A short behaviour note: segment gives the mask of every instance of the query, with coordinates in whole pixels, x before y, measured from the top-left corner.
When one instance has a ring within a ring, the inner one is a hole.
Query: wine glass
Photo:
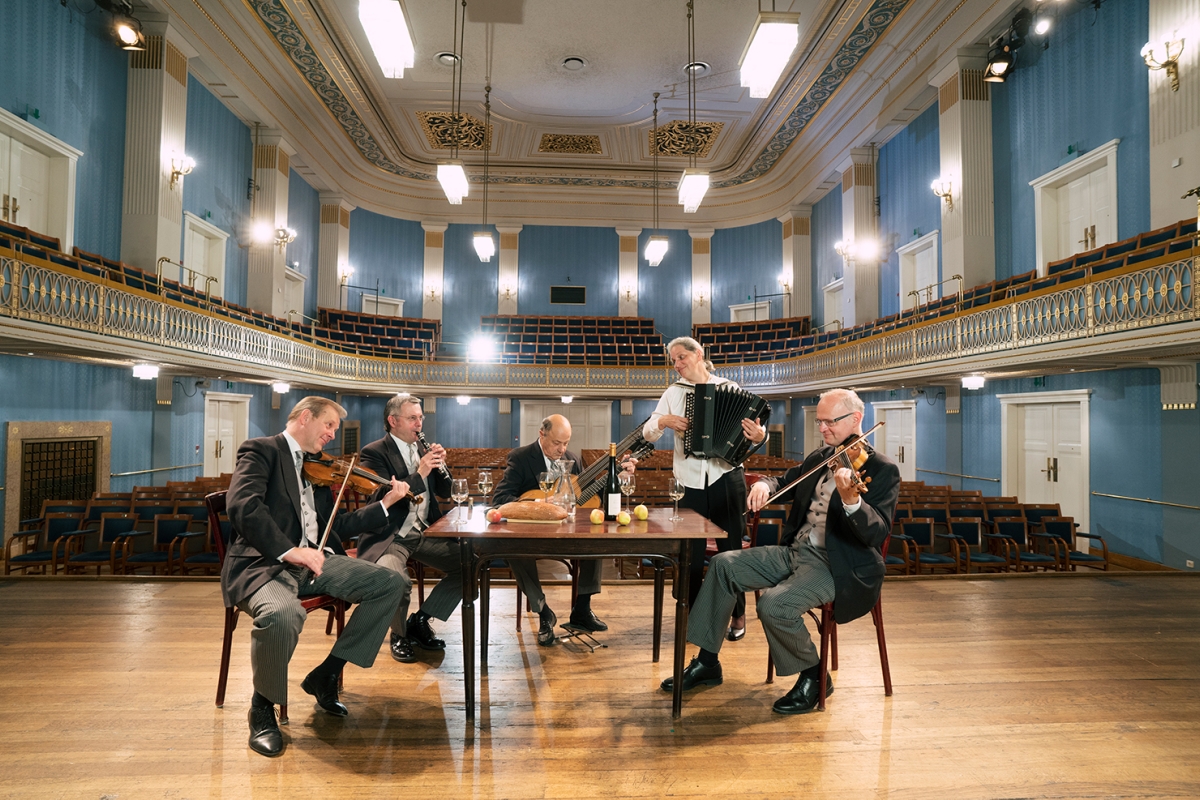
[[[673,514],[669,521],[676,522],[683,518],[679,516],[678,509],[678,501],[684,497],[685,493],[685,486],[675,478],[671,477],[668,482],[668,495],[674,502],[674,509]]]
[[[626,499],[626,509],[631,511],[630,500],[636,488],[636,480],[634,474],[623,470],[618,476],[618,481],[620,486],[620,490]]]
[[[538,474],[538,483],[540,488],[544,494],[544,500],[548,501],[549,493],[555,481],[555,472],[545,471]]]
[[[483,498],[485,505],[492,490],[492,476],[489,470],[480,470],[477,476],[477,486]]]
[[[458,515],[457,519],[460,524],[463,519],[463,512],[461,508],[461,503],[467,500],[469,496],[469,485],[467,480],[462,478],[457,478],[452,481],[451,499],[455,502]]]

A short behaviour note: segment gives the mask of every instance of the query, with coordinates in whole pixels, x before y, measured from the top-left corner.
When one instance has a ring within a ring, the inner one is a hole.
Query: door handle
[[[11,216],[9,221],[14,223],[17,222],[17,216],[20,206],[15,195],[11,196]]]
[[[1051,476],[1055,469],[1053,462],[1055,460],[1049,457],[1047,459],[1047,468],[1040,471],[1047,475],[1047,481],[1049,482],[1053,481]]]
[[[898,452],[898,463],[904,463],[904,447],[900,445]]]
[[[1056,457],[1052,459],[1053,463],[1052,469],[1053,477],[1053,482],[1058,482],[1058,460]]]
[[[1090,246],[1093,250],[1096,246],[1096,233],[1095,226],[1096,225],[1092,224],[1089,229],[1090,240],[1091,240]]]
[[[4,220],[7,221],[9,217],[10,195],[5,193],[3,196],[2,215]]]

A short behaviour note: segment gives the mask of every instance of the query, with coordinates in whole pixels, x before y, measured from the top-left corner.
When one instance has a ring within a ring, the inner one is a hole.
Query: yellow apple
[[[600,509],[593,509],[588,517],[592,525],[597,525],[603,524],[605,517],[604,512]]]
[[[637,519],[642,520],[647,520],[649,513],[647,508],[644,504],[639,504],[634,509],[634,514]]]
[[[622,511],[617,514],[616,520],[619,526],[627,526],[631,521],[631,517],[627,511]]]

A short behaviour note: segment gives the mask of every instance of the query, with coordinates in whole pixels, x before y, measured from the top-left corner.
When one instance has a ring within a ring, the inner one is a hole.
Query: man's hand
[[[393,477],[391,480],[391,488],[387,494],[380,500],[385,511],[392,505],[407,496],[410,490],[408,483],[399,480]]]
[[[421,457],[419,464],[418,471],[422,478],[426,479],[433,470],[445,465],[446,451],[440,444],[435,443],[429,447],[425,455]]]
[[[855,473],[849,469],[844,467],[836,470],[834,474],[835,483],[840,496],[844,505],[851,505],[859,501],[860,496],[856,486],[855,477]]]
[[[294,564],[305,567],[311,571],[314,577],[320,576],[325,558],[324,553],[319,549],[307,547],[294,547],[282,556],[283,562]]]
[[[743,433],[748,439],[756,444],[761,443],[765,438],[767,433],[766,428],[753,419],[746,418],[742,420]]]
[[[660,428],[668,428],[680,432],[686,431],[690,425],[689,421],[686,417],[670,414],[664,414],[658,418],[658,424]]]
[[[623,470],[631,474],[635,473],[636,467],[639,460],[628,455],[621,463]]]
[[[761,482],[757,482],[752,485],[748,494],[747,501],[748,508],[751,513],[759,511],[764,505],[770,494],[765,484]]]

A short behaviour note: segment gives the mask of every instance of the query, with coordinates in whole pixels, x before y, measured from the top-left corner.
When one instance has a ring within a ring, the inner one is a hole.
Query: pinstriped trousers
[[[796,674],[819,663],[819,653],[810,636],[804,621],[804,612],[834,599],[835,589],[825,549],[813,546],[807,539],[799,547],[765,546],[717,554],[711,561],[695,606],[689,617],[687,640],[714,654],[720,650],[737,594],[746,591],[763,590],[757,605],[757,615],[763,626],[777,673],[781,676]]]
[[[321,574],[314,582],[303,587],[303,596],[326,594],[359,604],[351,614],[345,629],[332,648],[331,654],[365,668],[373,664],[403,589],[401,578],[396,573],[371,563],[338,555],[327,555]],[[307,616],[298,596],[301,592],[295,575],[289,567],[237,606],[254,620],[251,635],[251,662],[255,690],[275,704],[286,704],[288,695],[288,666]]]
[[[421,534],[420,538],[407,538],[402,541],[393,540],[376,563],[398,574],[402,579],[404,588],[397,608],[391,619],[390,627],[393,634],[401,637],[406,636],[411,597],[412,581],[407,570],[408,561],[412,559],[439,570],[445,574],[432,590],[420,610],[444,622],[461,602],[462,591],[461,563],[457,542],[449,539],[430,539]]]

